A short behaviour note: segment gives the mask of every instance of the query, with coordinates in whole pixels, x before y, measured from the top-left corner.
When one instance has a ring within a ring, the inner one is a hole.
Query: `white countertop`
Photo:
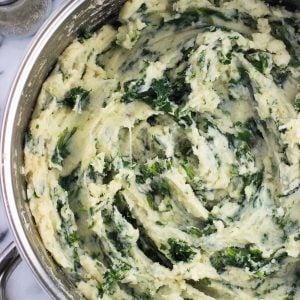
[[[28,47],[33,36],[18,39],[4,38],[0,35],[0,114],[2,119],[3,112],[5,107],[10,88],[22,59],[25,54]],[[41,288],[37,282],[28,266],[22,262],[13,273],[8,282],[7,287],[7,300],[18,300],[20,299],[25,300],[46,300],[50,299]],[[0,253],[5,249],[5,247],[14,239],[9,231],[7,220],[4,211],[3,204],[1,198],[0,205]],[[53,0],[52,11],[62,4],[64,0]]]

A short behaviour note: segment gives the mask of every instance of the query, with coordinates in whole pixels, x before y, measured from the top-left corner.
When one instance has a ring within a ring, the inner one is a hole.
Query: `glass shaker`
[[[16,36],[21,37],[28,36],[35,33],[50,12],[51,0],[0,0],[0,35],[9,36]]]

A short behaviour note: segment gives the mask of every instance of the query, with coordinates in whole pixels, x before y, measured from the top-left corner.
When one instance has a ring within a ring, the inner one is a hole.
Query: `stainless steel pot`
[[[76,36],[82,28],[95,29],[114,17],[124,0],[69,0],[48,20],[38,33],[30,47],[17,75],[10,93],[3,121],[1,133],[1,180],[2,194],[11,229],[15,238],[17,248],[22,257],[30,267],[38,280],[51,297],[56,299],[79,298],[74,286],[44,248],[29,210],[26,200],[26,184],[23,174],[23,154],[24,134],[28,125],[37,97],[43,83],[57,59],[64,49]],[[2,273],[8,267],[14,267],[19,258],[14,245],[10,245],[2,255],[0,259],[0,284],[4,283],[10,272]],[[291,8],[300,7],[299,0],[287,1],[268,1],[268,2],[289,4]],[[0,298],[3,291],[0,289]]]

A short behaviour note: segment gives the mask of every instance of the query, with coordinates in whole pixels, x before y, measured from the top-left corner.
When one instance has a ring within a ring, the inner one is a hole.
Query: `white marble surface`
[[[3,113],[6,103],[10,88],[16,74],[18,68],[33,36],[25,38],[12,39],[10,38],[0,36],[0,115],[2,120]],[[41,288],[34,277],[28,266],[22,262],[15,271],[9,280],[7,286],[7,299],[10,300],[43,300],[50,299]],[[2,199],[0,201],[0,253],[14,239],[9,231],[6,217],[4,211]],[[52,11],[53,11],[66,0],[53,0]]]

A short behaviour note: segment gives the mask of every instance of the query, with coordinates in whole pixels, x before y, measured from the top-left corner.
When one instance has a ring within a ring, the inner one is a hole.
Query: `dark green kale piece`
[[[79,162],[78,166],[73,169],[68,175],[64,176],[60,176],[58,182],[59,184],[64,190],[69,191],[73,190],[76,186],[76,184],[78,181],[80,173],[80,169],[81,165]]]
[[[73,129],[69,131],[69,129],[67,128],[60,134],[58,140],[53,154],[51,159],[53,164],[62,165],[63,163],[63,161],[70,153],[68,149],[68,144],[70,140],[75,133],[77,129],[75,126]]]
[[[176,262],[180,262],[180,261],[184,262],[188,262],[191,261],[196,254],[196,253],[190,245],[189,246],[187,242],[180,240],[178,240],[171,238],[168,239],[169,250],[169,254],[170,258]]]
[[[271,74],[275,83],[280,86],[282,87],[283,85],[286,81],[290,73],[288,69],[287,71],[287,68],[283,68],[276,66],[278,65],[273,65],[273,66],[271,70]]]
[[[78,40],[81,43],[85,43],[83,42],[89,39],[93,36],[93,32],[90,32],[92,31],[85,29],[83,29],[79,31]]]
[[[291,56],[291,64],[296,66],[300,66],[300,21],[295,18],[291,17],[292,18],[287,18],[280,20],[276,20],[270,21],[271,31],[272,35],[276,38],[283,41],[286,46],[287,50]]]
[[[245,55],[245,57],[257,70],[263,74],[266,74],[266,72],[270,67],[272,63],[272,58],[270,53],[263,51],[256,51],[249,50]]]
[[[88,91],[81,87],[76,87],[74,88],[73,88],[66,94],[64,99],[62,100],[62,104],[68,107],[73,109],[76,107],[77,110],[80,111],[84,110],[88,104],[90,100],[90,91]]]
[[[183,103],[187,97],[188,94],[191,90],[189,84],[185,82],[185,78],[184,73],[181,73],[172,81],[166,77],[159,79],[153,79],[151,85],[149,89],[143,92],[144,79],[128,81],[124,83],[124,94],[122,98],[122,102],[129,103],[137,100],[139,101],[143,101],[148,104],[152,107],[157,110],[163,111],[167,113],[173,113],[175,109],[174,104],[179,105]]]
[[[117,283],[124,279],[132,267],[128,264],[124,262],[120,262],[120,263],[107,270],[104,275],[104,281],[98,288],[98,292],[100,297],[102,298],[104,294],[107,294],[112,295],[115,291],[115,290]]]
[[[242,248],[236,247],[229,247],[214,254],[210,259],[212,266],[216,269],[218,273],[224,272],[227,266],[231,266],[239,268],[249,268],[250,271],[257,271],[261,267],[267,264],[269,260],[262,257],[262,252],[257,249],[252,249],[249,247]]]

